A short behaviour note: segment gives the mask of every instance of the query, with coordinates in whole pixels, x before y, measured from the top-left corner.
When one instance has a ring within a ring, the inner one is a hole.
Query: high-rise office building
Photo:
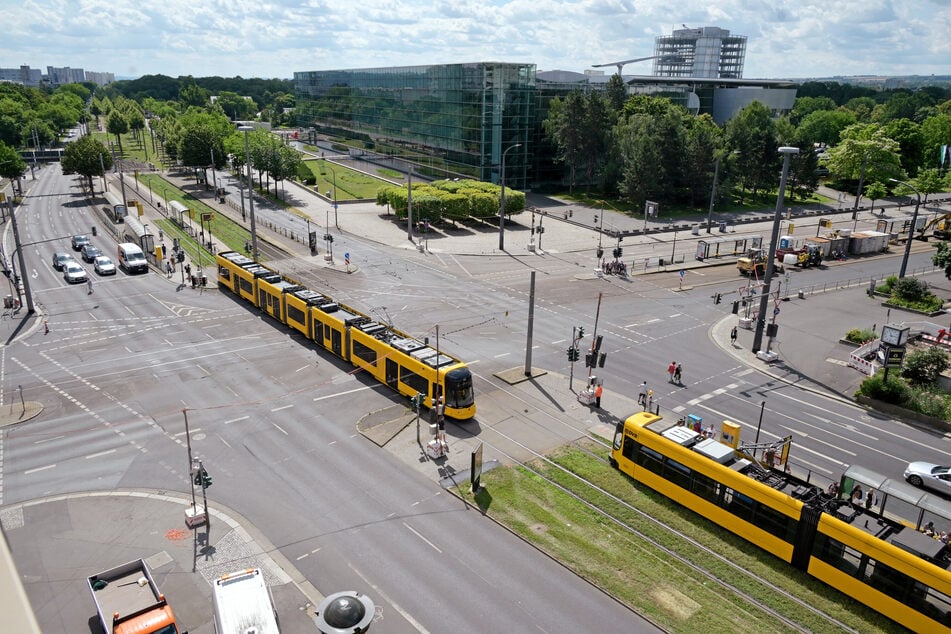
[[[743,36],[731,35],[729,30],[714,27],[686,28],[674,30],[671,36],[662,36],[655,39],[653,75],[663,77],[677,77],[735,79],[742,78],[747,38]]]

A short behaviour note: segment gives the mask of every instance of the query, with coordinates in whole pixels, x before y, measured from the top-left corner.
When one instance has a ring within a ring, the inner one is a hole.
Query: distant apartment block
[[[102,86],[116,81],[114,73],[106,72],[85,71],[81,68],[59,67],[47,66],[47,74],[43,74],[41,69],[34,69],[27,65],[23,65],[18,68],[0,68],[0,82],[8,82],[21,84],[25,86],[37,87],[43,85],[55,87],[66,84],[86,81]]]

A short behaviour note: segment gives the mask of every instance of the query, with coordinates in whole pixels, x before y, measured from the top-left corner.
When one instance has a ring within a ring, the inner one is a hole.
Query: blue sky
[[[150,0],[0,0],[4,25],[0,39],[0,67],[68,66],[115,73],[117,77],[135,77],[146,74],[291,78],[294,71],[484,61],[535,63],[539,69],[584,71],[593,65],[652,55],[654,38],[683,27],[717,26],[748,37],[745,78],[800,78],[842,75],[951,75],[951,0],[629,0]],[[650,61],[625,66],[624,74],[651,74]]]

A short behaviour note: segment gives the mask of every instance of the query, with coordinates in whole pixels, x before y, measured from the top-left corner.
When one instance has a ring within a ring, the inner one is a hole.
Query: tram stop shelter
[[[739,257],[746,256],[750,249],[762,249],[762,236],[746,236],[744,237],[725,237],[709,239],[702,239],[697,242],[696,259],[702,261],[709,258],[732,257]]]

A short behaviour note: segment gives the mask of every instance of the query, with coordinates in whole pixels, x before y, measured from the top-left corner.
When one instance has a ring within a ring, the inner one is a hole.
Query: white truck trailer
[[[216,634],[279,634],[278,619],[271,594],[260,569],[251,568],[245,570],[228,574],[214,580],[212,590],[215,621]]]
[[[138,634],[180,634],[172,609],[158,588],[145,561],[138,559],[88,577],[87,583],[94,600],[103,629],[106,634],[124,634],[130,632]]]

